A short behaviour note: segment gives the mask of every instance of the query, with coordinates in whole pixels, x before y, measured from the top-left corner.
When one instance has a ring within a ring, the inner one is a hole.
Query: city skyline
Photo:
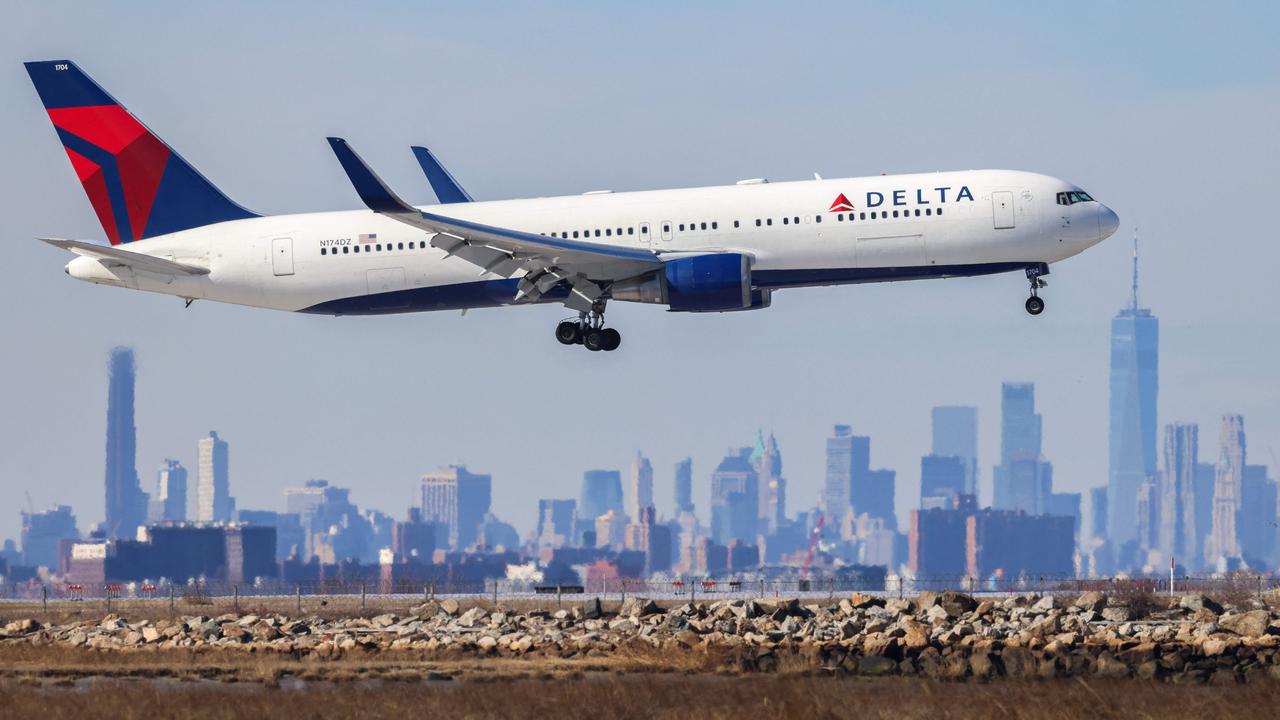
[[[728,15],[706,8],[603,8],[587,11],[593,27],[617,23],[671,49],[661,57],[584,30],[576,13],[510,9],[500,24],[475,8],[406,9],[396,22],[368,17],[348,40],[378,39],[358,57],[321,51],[314,42],[345,21],[337,9],[238,8],[263,22],[234,22],[202,9],[187,23],[143,4],[135,15],[24,5],[2,29],[9,52],[0,121],[15,142],[1,183],[15,211],[5,218],[16,276],[0,290],[11,308],[4,332],[21,351],[5,359],[0,389],[19,408],[0,419],[0,479],[42,507],[74,496],[83,521],[101,519],[103,413],[92,407],[106,392],[99,359],[115,343],[136,347],[145,376],[138,386],[139,468],[175,454],[194,473],[192,438],[218,427],[233,441],[238,500],[262,508],[285,489],[319,476],[352,488],[362,505],[399,508],[414,494],[411,479],[438,465],[466,462],[509,482],[494,511],[524,528],[532,525],[537,496],[573,497],[583,468],[622,466],[641,447],[657,469],[656,504],[667,511],[667,467],[692,453],[700,487],[726,447],[748,442],[759,427],[774,432],[787,455],[788,505],[799,509],[816,503],[825,433],[838,422],[875,437],[876,466],[896,469],[898,523],[912,505],[932,405],[978,406],[984,495],[998,450],[999,385],[1006,380],[1034,380],[1057,488],[1081,493],[1107,475],[1106,323],[1129,293],[1129,246],[1118,237],[1052,270],[1045,316],[1023,319],[1020,276],[778,294],[771,310],[709,321],[637,308],[614,309],[629,329],[628,345],[604,366],[540,351],[554,308],[380,319],[269,317],[70,283],[60,272],[63,259],[29,238],[50,233],[92,239],[101,231],[48,127],[19,61],[74,54],[127,98],[220,185],[249,206],[272,212],[359,206],[321,138],[344,131],[412,202],[430,197],[406,145],[428,143],[478,199],[721,183],[749,177],[794,178],[989,166],[1042,167],[1111,199],[1127,225],[1141,224],[1146,242],[1143,299],[1163,320],[1159,422],[1192,421],[1214,438],[1222,413],[1247,417],[1257,459],[1277,441],[1276,322],[1238,269],[1264,266],[1276,251],[1258,213],[1204,213],[1196,207],[1263,207],[1271,187],[1259,170],[1277,164],[1277,147],[1263,142],[1278,107],[1276,49],[1264,34],[1277,8],[1232,12],[1151,13],[1130,7],[1076,8],[1065,17],[1045,7],[980,22],[959,8],[862,8],[867,24],[912,25],[925,46],[892,69],[861,78],[862,95],[832,92],[817,67],[861,67],[895,47],[878,36],[851,47],[843,28],[780,23],[777,11],[746,4]],[[593,405],[627,409],[570,426],[515,411],[520,392],[503,378],[516,371],[558,387],[591,387]],[[1015,80],[1016,91],[973,105],[948,85],[924,94],[901,78],[934,75],[942,66],[988,87]],[[439,28],[452,42],[424,48],[412,38],[414,23]],[[297,112],[245,122],[242,108],[283,103]],[[601,93],[583,113],[563,113],[585,86]],[[156,86],[205,88],[171,103],[157,98]],[[1196,168],[1197,204],[1170,202],[1187,193],[1187,168]],[[503,52],[476,52],[479,37],[502,36]],[[528,108],[520,123],[499,120],[514,101]],[[777,46],[782,59],[747,56],[742,49]],[[679,102],[685,112],[672,116],[668,102],[634,102],[636,94]],[[1068,65],[1077,71],[1060,83],[1016,82],[1058,75]],[[18,519],[0,517],[0,536],[17,536]],[[276,20],[284,30],[266,44],[257,33]],[[1243,39],[1228,46],[1199,39],[1228,32]],[[759,102],[783,79],[796,91]],[[213,51],[231,41],[244,49],[231,57]],[[958,102],[963,111],[941,117],[936,108]],[[589,68],[578,61],[584,51],[600,55]],[[408,83],[423,93],[389,92]],[[454,98],[448,113],[434,99]]]

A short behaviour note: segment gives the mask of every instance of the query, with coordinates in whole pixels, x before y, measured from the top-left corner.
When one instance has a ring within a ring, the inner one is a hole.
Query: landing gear
[[[589,350],[595,352],[601,351],[610,352],[617,349],[621,343],[621,333],[615,329],[603,327],[604,300],[596,300],[591,311],[581,313],[577,320],[564,320],[558,324],[555,331],[556,339],[561,343],[566,345],[581,344]]]
[[[1038,296],[1038,290],[1047,286],[1047,282],[1040,277],[1049,272],[1047,263],[1026,268],[1026,275],[1030,284],[1030,296],[1025,303],[1025,308],[1028,313],[1034,316],[1041,314],[1045,308],[1045,301]]]

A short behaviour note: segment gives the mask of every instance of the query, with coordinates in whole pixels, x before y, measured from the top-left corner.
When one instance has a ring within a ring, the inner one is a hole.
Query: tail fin
[[[24,63],[29,75],[112,246],[118,244],[220,222],[257,216],[228,198],[69,60]]]

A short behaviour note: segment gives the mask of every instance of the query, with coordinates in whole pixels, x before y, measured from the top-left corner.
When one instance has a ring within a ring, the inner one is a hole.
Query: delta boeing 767
[[[679,312],[724,312],[767,308],[776,289],[1024,271],[1031,287],[1025,310],[1036,316],[1045,308],[1039,293],[1050,264],[1080,253],[1116,232],[1118,215],[1075,185],[1046,175],[1002,169],[769,183],[761,178],[728,186],[474,202],[427,149],[413,149],[441,205],[417,207],[405,203],[338,137],[328,141],[367,210],[261,216],[233,202],[70,61],[27,62],[26,68],[110,243],[41,238],[78,256],[66,265],[67,274],[85,281],[177,296],[287,311],[335,315],[384,314],[559,302],[577,314],[556,326],[557,340],[596,351],[617,349],[622,336],[603,322],[607,301],[651,303]]]

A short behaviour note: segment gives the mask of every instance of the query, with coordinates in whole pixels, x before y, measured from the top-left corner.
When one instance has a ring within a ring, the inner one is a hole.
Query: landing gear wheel
[[[565,320],[558,324],[555,330],[556,339],[561,343],[567,345],[580,344],[583,340],[581,326],[577,321],[569,320]]]
[[[606,328],[601,331],[602,339],[601,349],[607,352],[615,351],[620,346],[621,340],[621,336],[620,332],[612,328]]]
[[[1037,296],[1033,296],[1028,298],[1025,304],[1025,308],[1028,313],[1034,316],[1041,314],[1045,308],[1045,304],[1043,300]]]
[[[594,352],[604,350],[605,331],[601,329],[594,328],[587,330],[583,338],[583,345],[589,350]]]

